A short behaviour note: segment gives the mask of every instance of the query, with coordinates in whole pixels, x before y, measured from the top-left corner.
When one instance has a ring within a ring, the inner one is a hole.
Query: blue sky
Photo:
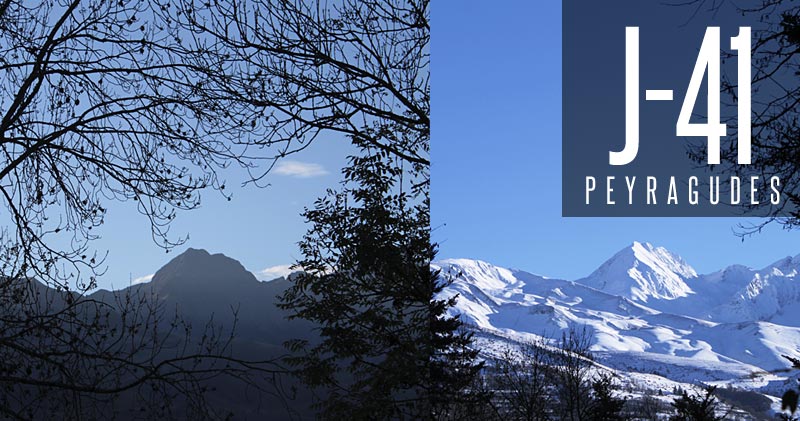
[[[135,203],[110,203],[106,223],[101,230],[101,238],[92,245],[101,251],[110,253],[106,262],[107,271],[98,282],[100,288],[119,288],[127,286],[130,280],[137,280],[150,275],[188,247],[202,248],[214,253],[223,253],[238,260],[248,269],[261,278],[269,279],[285,270],[282,266],[294,263],[300,256],[297,245],[307,228],[300,214],[305,206],[311,207],[314,200],[342,179],[340,169],[346,164],[345,156],[352,151],[347,138],[330,136],[317,139],[309,148],[284,160],[265,179],[271,185],[263,189],[251,185],[239,187],[246,178],[245,171],[234,169],[225,170],[221,175],[234,196],[230,202],[215,191],[204,191],[200,208],[180,213],[170,228],[172,239],[188,235],[189,239],[186,244],[167,253],[152,241],[148,220],[136,211]],[[258,273],[273,267],[269,273]]]
[[[617,251],[635,240],[646,241],[675,251],[703,274],[735,262],[760,268],[784,256],[800,254],[800,231],[786,231],[776,224],[743,242],[734,234],[737,224],[759,222],[726,218],[561,218],[561,2],[551,0],[532,2],[519,0],[496,3],[469,0],[456,3],[434,3],[432,15],[432,212],[433,239],[441,244],[439,258],[468,257],[548,275],[573,279],[587,275]]]

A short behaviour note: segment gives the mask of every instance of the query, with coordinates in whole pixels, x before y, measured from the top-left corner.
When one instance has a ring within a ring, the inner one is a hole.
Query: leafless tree
[[[585,328],[579,330],[571,328],[568,332],[564,332],[558,343],[554,376],[556,384],[558,403],[557,413],[559,419],[568,420],[582,420],[591,418],[592,402],[591,392],[593,375],[592,370],[594,363],[589,349],[591,345],[591,336]]]
[[[257,110],[233,89],[221,89],[224,78],[212,71],[230,64],[231,53],[204,48],[199,36],[194,44],[186,43],[197,33],[178,24],[164,5],[151,1],[50,0],[34,3],[18,0],[1,0],[0,5],[0,247],[0,387],[0,411],[10,418],[32,418],[113,412],[116,396],[149,392],[147,411],[171,412],[173,399],[178,396],[194,408],[202,408],[202,391],[208,378],[228,374],[244,379],[251,373],[274,374],[279,370],[269,361],[241,361],[231,357],[229,339],[211,326],[193,332],[150,300],[131,297],[115,302],[101,302],[86,297],[101,273],[104,257],[91,246],[106,217],[107,202],[131,201],[150,223],[154,240],[166,249],[184,241],[169,234],[169,225],[178,210],[198,207],[200,190],[214,188],[226,193],[218,171],[232,164],[255,170],[263,157],[276,158],[262,151],[276,127],[256,124],[254,118],[267,108]]]
[[[433,395],[452,392],[453,379],[434,378],[433,373],[456,372],[455,379],[475,371],[465,362],[462,370],[449,370],[435,357],[449,353],[463,337],[452,332],[457,325],[444,315],[452,303],[440,303],[434,296],[440,289],[428,270],[432,251],[429,232],[430,53],[429,1],[425,0],[342,0],[338,1],[256,0],[237,2],[205,2],[182,0],[162,4],[160,16],[174,34],[191,34],[182,40],[183,52],[204,70],[203,99],[210,102],[229,97],[235,104],[235,118],[263,135],[242,140],[248,147],[273,149],[272,161],[299,152],[318,141],[338,141],[352,145],[342,190],[323,196],[304,215],[312,226],[300,245],[304,256],[297,264],[305,270],[283,297],[282,306],[296,316],[319,324],[320,343],[289,342],[292,352],[306,352],[303,358],[290,359],[308,385],[325,390],[319,407],[322,418],[416,418],[430,412]],[[259,183],[272,166],[251,169],[252,181]]]
[[[543,338],[508,349],[490,365],[488,376],[491,380],[490,387],[494,395],[493,404],[501,419],[542,421],[555,419],[590,420],[605,421],[622,419],[620,414],[623,407],[623,401],[617,397],[613,375],[595,363],[590,351],[591,336],[586,329],[569,328],[557,341]]]
[[[244,132],[239,120],[219,112],[235,108],[199,94],[207,73],[198,70],[185,52],[181,57],[172,53],[182,44],[158,18],[148,2],[63,1],[51,0],[37,4],[16,0],[4,0],[0,5],[0,192],[4,207],[0,271],[8,277],[29,276],[75,290],[91,288],[104,257],[88,247],[106,216],[106,201],[134,201],[140,212],[150,220],[155,241],[168,248],[182,240],[168,236],[168,224],[175,216],[176,209],[190,209],[199,205],[199,190],[208,187],[224,188],[215,171],[233,163],[254,165],[242,148],[237,149],[233,139],[239,140]]]
[[[672,409],[667,403],[649,395],[645,395],[638,399],[632,399],[626,402],[626,406],[625,411],[627,415],[628,419],[640,421],[658,421],[664,418],[664,415],[670,413]]]
[[[551,411],[554,405],[553,389],[553,372],[554,356],[544,338],[534,342],[522,344],[519,350],[508,349],[494,362],[491,379],[496,396],[495,403],[499,412],[503,414],[503,418],[531,421],[542,421],[551,419]]]
[[[92,418],[103,419],[143,417],[222,419],[229,415],[228,408],[214,407],[205,399],[218,378],[227,377],[259,387],[266,393],[283,393],[274,377],[281,374],[280,366],[272,360],[254,361],[237,358],[230,348],[235,326],[222,327],[210,322],[205,326],[190,326],[177,314],[171,314],[158,298],[142,289],[109,294],[106,300],[89,298],[73,293],[51,289],[38,281],[4,280],[0,293],[0,413],[11,419],[71,418],[76,419]]]
[[[369,147],[392,154],[412,164],[425,167],[429,164],[430,108],[429,2],[425,0],[343,0],[335,2],[291,0],[260,0],[225,2],[199,2],[184,0],[162,5],[164,20],[175,23],[175,31],[187,30],[194,38],[184,42],[193,57],[198,49],[210,85],[202,86],[211,99],[233,97],[242,108],[239,114],[250,113],[242,123],[262,130],[261,137],[247,140],[258,146],[272,147],[279,146],[276,158],[301,151],[321,135],[348,137],[357,147]]]
[[[743,237],[757,233],[770,223],[776,222],[788,229],[796,228],[800,223],[800,175],[797,168],[800,146],[800,124],[797,113],[800,102],[800,80],[798,74],[800,65],[800,8],[792,2],[781,0],[755,0],[744,2],[693,0],[679,5],[693,9],[693,19],[706,13],[714,14],[724,9],[724,14],[733,12],[748,19],[752,30],[752,137],[751,142],[752,164],[744,166],[737,163],[737,142],[727,142],[721,150],[721,165],[725,172],[743,177],[757,176],[764,180],[777,175],[781,181],[783,199],[779,205],[770,208],[762,221],[741,226],[737,234]],[[723,118],[735,126],[736,109],[739,99],[737,75],[723,73],[721,82]],[[697,162],[705,161],[705,147],[699,143],[691,147],[690,154]],[[727,51],[722,51],[723,62],[735,63],[738,57]],[[762,189],[756,198],[763,204],[768,202],[767,191]]]
[[[0,323],[0,352],[9,352],[8,363],[26,352],[25,363],[7,366],[7,399],[25,397],[6,405],[8,416],[27,418],[36,402],[57,402],[41,395],[55,391],[80,395],[73,410],[85,412],[87,403],[143,385],[159,384],[157,391],[194,387],[196,377],[221,373],[206,364],[225,361],[222,370],[239,376],[248,362],[226,360],[225,339],[192,341],[163,318],[140,301],[112,304],[89,301],[84,294],[95,287],[105,256],[91,245],[106,217],[108,202],[131,201],[150,223],[154,240],[167,249],[184,241],[168,232],[177,210],[197,208],[203,188],[226,189],[218,171],[234,164],[250,171],[249,181],[260,183],[278,159],[303,150],[320,136],[345,137],[353,145],[396,157],[410,168],[412,191],[427,190],[430,128],[429,48],[429,2],[416,0],[312,2],[281,0],[197,2],[74,0],[45,0],[36,4],[19,0],[0,0],[0,199],[6,212],[0,213],[0,278],[0,298],[14,304]],[[44,301],[38,286],[24,292],[39,281],[56,291]],[[166,348],[177,346],[176,360],[162,358]],[[31,400],[32,388],[42,397]],[[175,344],[176,337],[193,346]]]

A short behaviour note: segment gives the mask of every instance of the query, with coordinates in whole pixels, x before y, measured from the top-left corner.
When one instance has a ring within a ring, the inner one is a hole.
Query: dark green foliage
[[[717,416],[716,412],[719,408],[719,404],[714,395],[716,388],[712,386],[705,389],[705,393],[701,395],[699,394],[690,394],[685,391],[681,391],[681,396],[674,401],[672,405],[675,409],[677,413],[670,418],[671,421],[714,421],[726,419],[724,416]]]
[[[793,390],[788,390],[783,394],[781,401],[781,410],[784,411],[788,410],[792,416],[796,412],[798,405],[798,393]]]
[[[481,367],[473,362],[478,352],[470,348],[471,335],[462,330],[460,320],[444,314],[457,297],[436,298],[448,281],[429,269],[436,248],[430,244],[428,184],[407,189],[404,184],[417,174],[406,173],[402,164],[385,152],[365,147],[361,156],[351,157],[349,166],[343,170],[345,178],[341,192],[331,191],[304,214],[311,226],[300,245],[304,257],[298,263],[305,271],[283,295],[281,306],[292,311],[295,317],[310,320],[319,325],[320,342],[292,341],[286,344],[295,355],[288,360],[306,384],[319,391],[319,416],[328,419],[412,419],[427,418],[465,395],[462,390],[472,382]]]
[[[782,419],[795,419],[794,415],[798,407],[798,400],[800,399],[800,395],[793,389],[789,389],[783,394],[781,402],[781,411],[789,411],[789,414],[781,414]],[[792,368],[796,369],[800,368],[800,360],[794,357],[787,355],[781,355],[792,363]]]
[[[471,418],[470,414],[486,411],[492,394],[478,377],[485,363],[475,361],[479,351],[472,347],[472,336],[459,318],[446,315],[448,309],[454,306],[458,297],[456,295],[446,298],[441,298],[439,293],[455,279],[450,276],[444,276],[438,271],[431,271],[429,283],[432,288],[428,315],[430,322],[429,329],[430,350],[428,388],[427,394],[432,418],[445,420],[464,419],[464,415],[459,412],[468,407],[475,412],[467,412],[467,418]]]
[[[471,420],[490,421],[503,419],[492,402],[495,393],[492,389],[488,376],[484,375],[474,376],[472,382],[466,389],[466,391],[455,394],[454,399],[445,400],[440,398],[438,405],[433,406],[433,413],[431,419],[436,420],[446,420],[451,421],[456,420],[473,421]]]
[[[800,17],[790,12],[785,12],[781,14],[780,29],[781,27],[780,35],[782,35],[787,42],[795,45],[800,44]]]
[[[593,398],[591,409],[590,419],[596,421],[610,421],[623,420],[621,413],[625,402],[623,399],[616,397],[614,393],[615,389],[613,379],[610,375],[603,373],[596,378],[592,384]]]

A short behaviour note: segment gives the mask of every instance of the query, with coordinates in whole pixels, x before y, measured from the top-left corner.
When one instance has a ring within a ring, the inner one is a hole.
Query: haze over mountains
[[[204,250],[190,248],[157,271],[150,282],[134,285],[118,291],[99,290],[90,296],[108,301],[112,295],[128,291],[136,291],[155,294],[167,308],[177,308],[181,316],[198,325],[206,324],[212,316],[215,323],[228,327],[232,326],[236,315],[237,338],[256,341],[261,345],[283,350],[282,342],[296,334],[302,334],[304,329],[294,325],[303,323],[299,321],[290,323],[286,318],[288,314],[276,307],[277,298],[289,285],[288,279],[281,277],[268,282],[260,281],[237,261],[222,254],[211,254]]]
[[[164,311],[165,325],[176,314],[191,325],[193,330],[201,332],[210,322],[225,334],[235,327],[235,338],[232,344],[233,356],[250,361],[271,360],[288,354],[283,342],[292,339],[313,339],[313,325],[303,320],[287,320],[288,312],[277,308],[278,297],[289,285],[289,281],[283,277],[268,281],[260,281],[237,261],[222,254],[211,254],[204,250],[190,249],[174,258],[154,274],[151,281],[115,291],[98,290],[89,297],[109,304],[127,296],[155,299]],[[228,378],[215,382],[215,391],[206,397],[216,406],[233,412],[236,419],[285,419],[289,417],[285,404],[294,408],[294,420],[309,417],[309,396],[301,389],[289,401],[257,391],[252,385],[240,384]],[[292,379],[285,378],[281,387],[288,391],[294,383]],[[272,388],[268,377],[260,386],[267,390]]]
[[[485,356],[497,355],[505,347],[540,336],[555,337],[568,328],[585,326],[592,337],[592,349],[599,363],[615,371],[623,385],[647,395],[700,383],[735,386],[777,397],[790,386],[796,386],[795,372],[784,370],[791,365],[782,355],[800,356],[800,257],[786,257],[760,270],[736,264],[709,274],[698,274],[689,263],[667,249],[636,242],[618,252],[591,274],[578,280],[554,279],[520,270],[503,268],[479,260],[451,259],[435,262],[432,266],[461,275],[443,291],[442,295],[460,294],[454,311],[476,329],[476,345]],[[228,328],[236,321],[235,351],[241,357],[260,359],[285,354],[284,341],[296,338],[313,338],[313,326],[303,321],[285,319],[288,314],[276,307],[277,298],[290,284],[285,278],[261,282],[233,258],[190,248],[156,272],[149,283],[138,284],[119,291],[96,291],[91,297],[108,303],[127,293],[152,294],[165,309],[178,311],[184,319],[198,327],[212,321]],[[249,393],[231,384],[221,384],[213,399],[249,419],[279,419],[286,416],[282,403],[263,394]],[[297,407],[307,406],[308,396],[300,396]]]
[[[800,356],[800,256],[782,258],[764,268],[757,269],[735,264],[709,274],[699,274],[679,256],[663,248],[646,243],[635,242],[617,253],[586,277],[576,280],[553,279],[520,270],[503,268],[479,260],[447,259],[433,264],[446,272],[462,274],[442,294],[461,295],[453,312],[478,329],[479,345],[489,352],[503,344],[538,336],[555,337],[568,328],[586,326],[593,339],[592,349],[603,364],[629,374],[639,373],[656,374],[663,378],[685,383],[710,382],[731,384],[780,396],[788,384],[787,373],[775,375],[765,371],[788,368],[791,364],[780,355]]]

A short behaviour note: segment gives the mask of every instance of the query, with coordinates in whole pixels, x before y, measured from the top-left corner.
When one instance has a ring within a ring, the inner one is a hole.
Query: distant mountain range
[[[237,261],[221,254],[211,254],[204,250],[188,249],[157,271],[150,282],[138,284],[116,291],[98,290],[88,297],[111,304],[127,295],[135,297],[153,297],[164,310],[165,318],[177,314],[192,325],[192,329],[201,331],[210,322],[228,333],[235,324],[235,340],[233,344],[233,356],[257,362],[272,359],[288,354],[282,343],[290,339],[313,339],[313,325],[303,320],[287,320],[288,313],[277,307],[278,297],[291,283],[284,277],[268,281],[260,281]],[[287,419],[288,413],[284,405],[288,404],[295,409],[294,419],[312,418],[309,411],[310,396],[301,387],[294,401],[286,402],[267,394],[257,392],[254,388],[228,379],[218,381],[215,385],[216,392],[208,394],[209,401],[218,407],[233,411],[238,419]],[[281,379],[283,387],[288,391],[295,382],[292,378]],[[263,387],[270,388],[268,381]]]
[[[106,302],[116,295],[129,292],[153,293],[168,308],[176,308],[182,317],[196,324],[204,324],[213,316],[214,322],[226,326],[232,326],[235,313],[237,338],[256,342],[261,346],[284,352],[283,341],[299,336],[306,337],[311,327],[300,321],[290,323],[286,318],[289,314],[276,307],[277,296],[283,293],[290,284],[286,278],[282,277],[269,281],[260,281],[239,262],[222,254],[211,254],[204,250],[190,248],[173,259],[155,273],[151,281],[115,291],[100,290],[89,296]]]
[[[486,355],[505,344],[541,336],[554,337],[570,327],[586,327],[592,336],[592,349],[602,363],[631,377],[650,376],[646,382],[710,383],[735,386],[779,396],[792,384],[790,364],[782,355],[800,356],[800,256],[783,258],[762,269],[734,265],[709,274],[699,274],[679,256],[663,248],[646,243],[635,242],[614,255],[591,274],[578,280],[554,279],[515,269],[502,268],[480,260],[452,259],[435,262],[432,266],[460,276],[442,294],[446,296],[460,294],[453,312],[478,330],[479,345]]]
[[[760,270],[736,264],[709,274],[698,274],[685,260],[670,251],[644,243],[635,242],[617,253],[586,277],[576,280],[555,279],[523,271],[499,267],[479,260],[451,259],[434,262],[431,266],[459,276],[441,293],[445,296],[459,295],[454,312],[476,330],[476,343],[485,358],[497,355],[506,347],[543,336],[553,338],[572,327],[585,327],[592,336],[592,349],[599,363],[617,372],[627,388],[642,394],[655,394],[699,383],[738,387],[765,394],[774,402],[789,386],[796,387],[795,376],[783,354],[800,357],[800,256],[786,257]],[[229,328],[236,319],[235,355],[245,358],[264,359],[285,354],[284,341],[295,338],[314,338],[314,326],[302,320],[287,321],[287,313],[276,307],[277,298],[291,283],[285,278],[261,282],[233,258],[190,248],[156,272],[151,281],[116,291],[98,290],[89,297],[110,303],[127,294],[154,296],[167,312],[174,310],[195,327],[210,322]],[[287,416],[282,402],[227,382],[211,398],[218,404],[236,411],[240,419],[282,419]],[[309,397],[301,394],[293,406],[307,409]]]

